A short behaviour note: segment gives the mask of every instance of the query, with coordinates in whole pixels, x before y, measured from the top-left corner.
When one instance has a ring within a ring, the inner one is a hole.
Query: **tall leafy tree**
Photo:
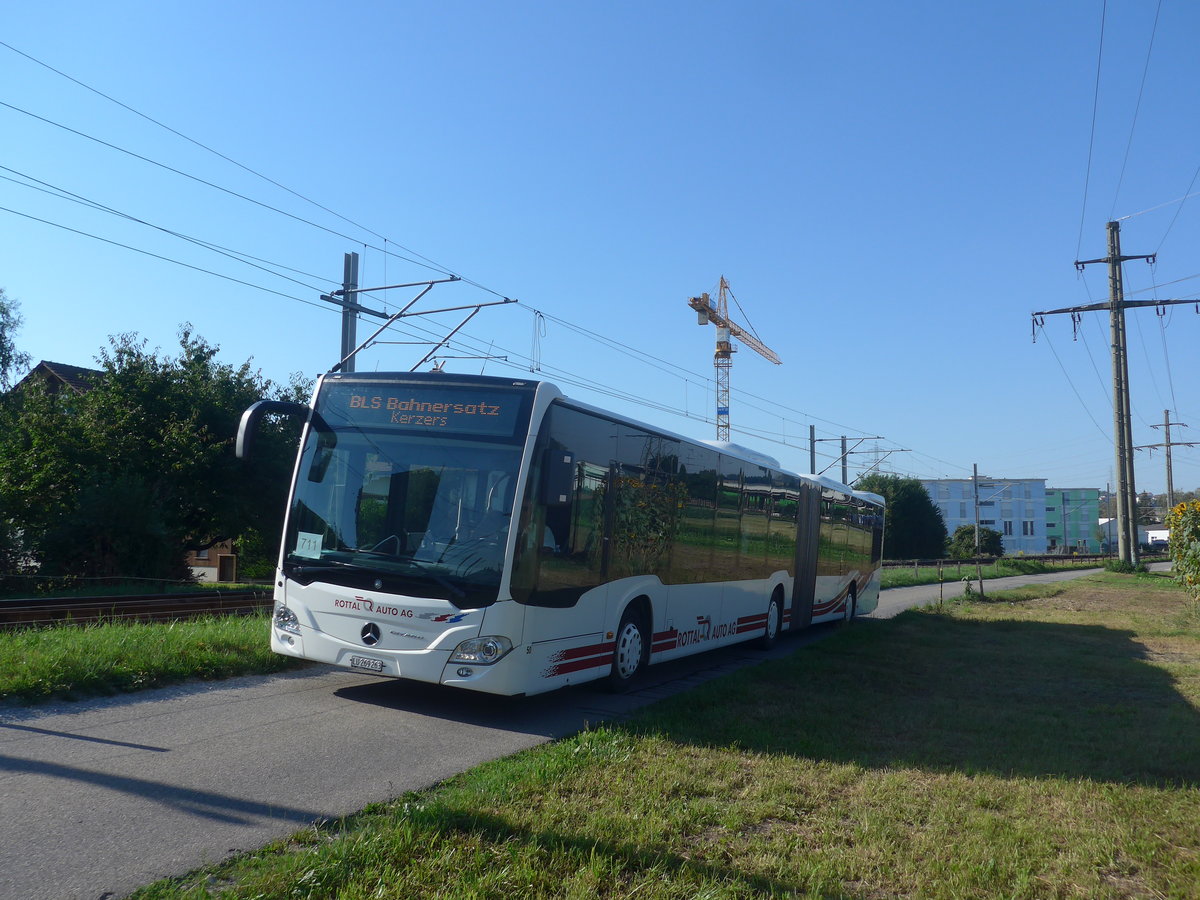
[[[29,360],[28,355],[17,350],[15,342],[15,334],[23,321],[19,313],[19,302],[6,296],[4,289],[0,287],[0,391],[7,391],[12,385],[16,373],[28,366]]]
[[[87,392],[50,394],[35,384],[22,389],[11,413],[11,427],[0,435],[0,502],[16,520],[26,556],[36,562],[44,575],[186,577],[185,552],[248,534],[261,535],[264,541],[277,542],[295,445],[295,423],[264,423],[255,460],[247,464],[234,458],[233,448],[239,417],[249,404],[267,397],[294,399],[305,390],[300,383],[284,389],[263,378],[248,362],[236,367],[218,361],[218,349],[184,327],[180,335],[180,352],[174,357],[151,351],[134,335],[117,336],[99,356],[102,371]]]
[[[12,412],[13,402],[8,393],[17,373],[28,366],[29,356],[17,350],[14,337],[22,322],[17,301],[7,296],[4,289],[0,287],[0,435],[12,429]],[[20,562],[20,552],[18,544],[19,532],[7,498],[0,492],[0,574],[16,571]]]
[[[856,489],[879,494],[887,501],[884,536],[884,553],[890,559],[939,558],[944,554],[947,532],[942,513],[919,480],[890,474],[874,473],[859,480],[855,485]]]

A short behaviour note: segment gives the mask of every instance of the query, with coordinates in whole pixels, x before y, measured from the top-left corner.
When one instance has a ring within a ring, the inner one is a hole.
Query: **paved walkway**
[[[909,608],[935,603],[942,597],[947,600],[960,597],[964,592],[962,582],[956,579],[949,579],[941,585],[937,584],[894,588],[881,591],[879,607],[867,618],[887,619]],[[984,591],[1000,591],[1032,584],[1050,583],[1074,579],[1103,571],[1099,568],[1074,569],[1034,575],[1022,575],[984,580]],[[1151,563],[1148,568],[1154,572],[1170,572],[1170,563]],[[978,590],[978,580],[972,580],[973,589]]]

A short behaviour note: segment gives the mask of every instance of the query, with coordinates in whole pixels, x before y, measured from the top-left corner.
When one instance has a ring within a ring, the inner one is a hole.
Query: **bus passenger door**
[[[792,600],[791,629],[804,628],[811,624],[815,595],[820,526],[821,489],[815,485],[805,483],[800,486],[798,502],[795,571],[795,581]]]

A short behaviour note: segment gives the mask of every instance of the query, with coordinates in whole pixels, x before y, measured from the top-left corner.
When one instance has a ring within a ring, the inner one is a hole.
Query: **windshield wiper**
[[[422,574],[430,578],[448,590],[451,594],[460,598],[465,597],[467,594],[447,579],[429,568],[429,564],[414,557],[404,557],[403,561],[414,565],[421,570]]]
[[[304,572],[310,570],[319,570],[331,568],[347,568],[359,571],[369,571],[368,567],[359,563],[327,558],[313,559],[305,558],[309,560],[304,563],[295,562],[290,560],[284,560],[296,571]]]
[[[430,579],[448,591],[453,597],[462,598],[467,596],[465,592],[451,581],[431,569],[429,563],[412,557],[401,557],[377,551],[358,548],[345,548],[336,552],[353,554],[376,558],[391,559],[401,563],[410,564],[419,571],[420,576]],[[323,557],[319,560],[313,560],[313,565],[293,564],[297,571],[303,572],[307,570],[331,567],[337,567],[382,574],[378,568],[368,566],[361,563],[327,558]]]

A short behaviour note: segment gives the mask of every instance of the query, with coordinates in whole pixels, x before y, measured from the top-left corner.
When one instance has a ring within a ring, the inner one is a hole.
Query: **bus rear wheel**
[[[782,628],[782,599],[778,590],[772,596],[768,606],[765,630],[758,640],[758,649],[767,650],[774,646]]]
[[[613,690],[619,692],[627,690],[641,672],[646,663],[648,643],[642,619],[633,609],[625,611],[616,634],[612,666],[608,681],[609,687]]]

